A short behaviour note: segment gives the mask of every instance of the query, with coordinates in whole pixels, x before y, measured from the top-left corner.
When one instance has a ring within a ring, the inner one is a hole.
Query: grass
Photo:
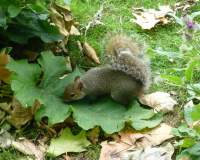
[[[69,51],[73,53],[74,57],[73,56],[74,60],[79,66],[87,68],[95,65],[92,63],[88,63],[78,49],[77,50],[76,40],[80,38],[82,41],[86,40],[94,47],[101,59],[103,59],[104,55],[104,46],[106,45],[106,41],[109,37],[111,33],[124,33],[133,37],[142,43],[145,43],[148,48],[152,49],[161,48],[165,51],[179,52],[179,48],[182,43],[182,39],[180,34],[177,32],[181,29],[177,24],[173,23],[168,24],[163,26],[159,25],[151,30],[143,30],[138,26],[131,21],[132,17],[132,7],[156,8],[161,5],[175,4],[176,0],[153,0],[155,1],[145,0],[136,1],[128,0],[104,0],[104,9],[102,19],[103,25],[98,25],[90,28],[87,33],[86,37],[83,35],[77,38],[70,38],[69,43]],[[72,0],[71,7],[72,13],[76,21],[80,23],[80,27],[82,32],[84,31],[84,27],[90,22],[95,14],[99,9],[102,3],[102,0]],[[187,95],[186,90],[178,88],[165,83],[161,83],[159,84],[153,84],[150,91],[176,91],[180,97],[177,97],[179,104],[175,111],[178,115],[166,117],[166,121],[170,120],[175,117],[172,125],[177,126],[173,123],[179,122],[182,117],[181,111],[181,105],[185,102]],[[180,62],[170,62],[168,58],[164,56],[158,55],[155,53],[151,53],[148,50],[147,54],[151,54],[151,65],[153,78],[157,76],[157,73],[165,73],[166,69],[170,69],[182,65]],[[82,159],[87,158],[87,160],[96,160],[99,155],[100,147],[99,145],[94,145],[89,148],[86,152],[76,155],[77,159]],[[2,150],[0,153],[0,160],[14,160],[18,158],[18,156],[13,156],[13,151]],[[197,11],[200,9],[200,5],[197,5],[192,8],[193,11]],[[19,155],[15,151],[14,154]],[[3,158],[7,156],[7,159]]]
[[[88,41],[96,50],[101,59],[104,55],[104,48],[106,41],[109,37],[110,33],[124,33],[133,37],[142,43],[146,44],[147,48],[153,49],[161,48],[165,51],[172,52],[179,52],[179,48],[182,43],[182,38],[179,32],[181,28],[178,24],[172,23],[165,25],[159,25],[154,28],[150,30],[143,30],[138,26],[131,21],[132,17],[132,7],[156,8],[161,5],[171,5],[175,4],[176,0],[157,0],[153,1],[147,0],[136,1],[128,0],[104,0],[104,9],[102,19],[103,25],[98,25],[90,28],[87,33],[86,37],[82,36],[82,39]],[[71,5],[71,9],[76,21],[80,22],[80,26],[84,31],[84,28],[92,19],[95,14],[101,6],[100,0],[73,0]],[[165,118],[165,121],[173,126],[177,126],[183,117],[182,106],[185,102],[187,98],[187,94],[186,90],[178,87],[172,86],[166,83],[161,83],[157,84],[153,84],[149,92],[158,91],[163,91],[167,92],[172,91],[176,91],[177,95],[179,95],[177,98],[179,104],[175,110],[173,115],[168,114]],[[153,78],[157,76],[157,73],[161,74],[182,66],[184,62],[175,61],[171,63],[166,56],[157,55],[154,52],[152,57],[151,55],[151,60],[152,76]],[[200,9],[200,5],[197,5],[192,8],[192,11],[197,11]],[[74,48],[74,52],[77,52],[77,48]],[[178,73],[176,72],[172,74],[178,75]],[[79,60],[80,55],[76,58]],[[148,51],[147,54],[151,54]]]

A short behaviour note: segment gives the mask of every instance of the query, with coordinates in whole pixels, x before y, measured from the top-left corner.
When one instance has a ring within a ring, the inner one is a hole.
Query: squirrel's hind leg
[[[120,103],[121,104],[126,106],[127,105],[128,105],[132,97],[129,96],[131,95],[123,94],[122,92],[118,91],[112,91],[111,94],[112,99],[115,100],[115,101]]]

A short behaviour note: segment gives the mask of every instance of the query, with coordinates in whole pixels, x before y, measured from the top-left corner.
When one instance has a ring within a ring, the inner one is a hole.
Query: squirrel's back
[[[140,81],[144,88],[148,89],[150,82],[150,76],[151,74],[149,60],[145,59],[143,54],[143,50],[137,42],[136,42],[131,38],[124,35],[115,35],[109,42],[106,48],[106,54],[107,54],[109,58],[109,62],[108,62],[114,70],[122,71],[123,72],[129,75],[133,78],[139,81]]]
[[[80,77],[76,77],[73,83],[67,86],[65,90],[65,97],[64,97],[66,101],[71,100],[77,100],[82,98],[86,96],[96,96],[108,94],[115,100],[123,104],[128,104],[132,100],[134,96],[136,97],[140,96],[149,85],[150,74],[150,70],[149,63],[146,62],[142,54],[142,51],[137,43],[132,40],[132,39],[122,35],[117,35],[111,39],[106,48],[107,55],[109,60],[106,65],[93,68],[89,70]]]
[[[139,96],[143,91],[143,86],[140,81],[139,81],[135,79],[123,72],[118,70],[112,70],[114,69],[108,66],[103,66],[105,67],[97,67],[93,68],[84,74],[81,78],[82,81],[84,85],[83,91],[88,95],[103,95],[108,94],[112,96],[115,100],[125,104],[130,101],[133,96]],[[94,81],[89,81],[92,79]]]

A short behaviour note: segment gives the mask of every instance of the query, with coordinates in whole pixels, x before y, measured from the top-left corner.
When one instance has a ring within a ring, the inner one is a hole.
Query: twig
[[[104,2],[100,7],[100,8],[93,17],[91,21],[86,25],[85,30],[84,36],[86,37],[87,33],[87,32],[90,28],[95,26],[98,25],[103,25],[103,23],[101,21],[103,13],[104,7]]]

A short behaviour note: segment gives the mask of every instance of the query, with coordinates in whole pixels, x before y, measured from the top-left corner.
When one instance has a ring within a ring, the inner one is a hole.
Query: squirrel
[[[93,68],[89,70],[80,77],[78,75],[74,80],[74,82],[68,85],[65,89],[64,94],[64,98],[65,102],[67,102],[81,99],[87,96],[92,96],[111,95],[112,99],[126,106],[134,97],[138,97],[143,94],[145,90],[149,87],[150,75],[150,65],[145,59],[143,55],[142,50],[136,42],[132,40],[133,39],[124,35],[115,35],[108,43],[106,49],[106,54],[109,61],[105,65]]]

